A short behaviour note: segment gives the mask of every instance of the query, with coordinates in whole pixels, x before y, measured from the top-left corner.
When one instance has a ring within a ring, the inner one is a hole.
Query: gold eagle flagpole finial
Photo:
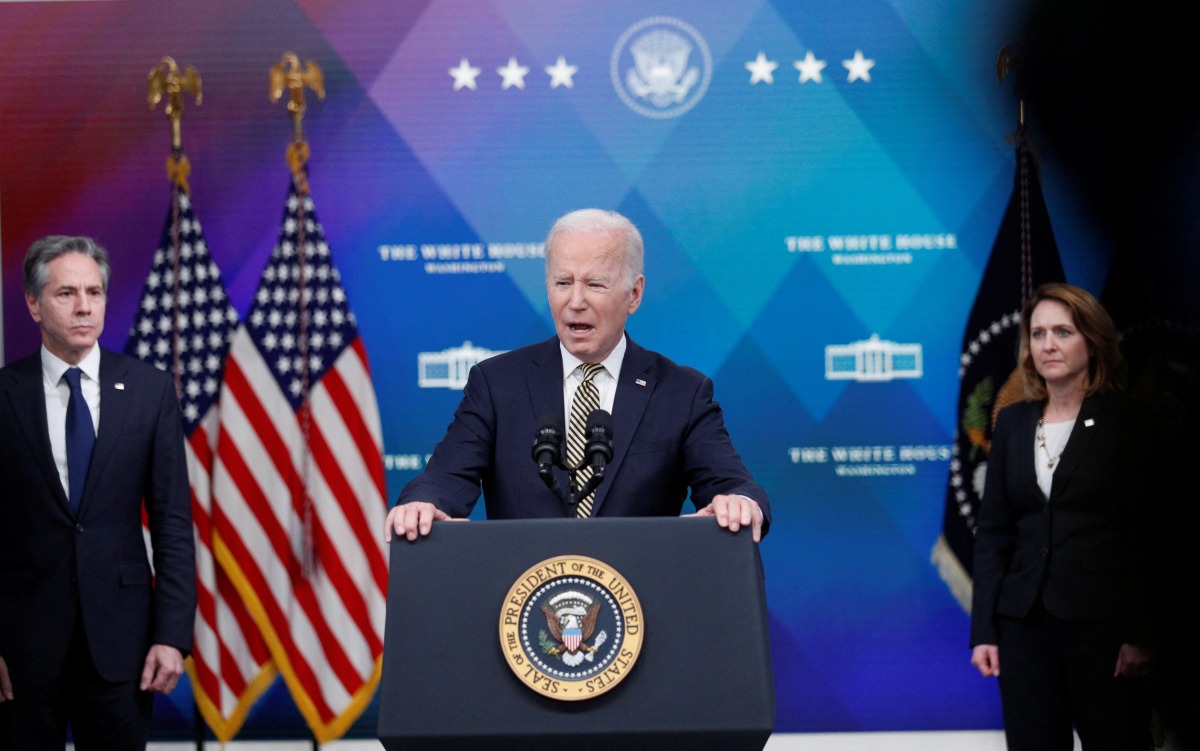
[[[269,78],[270,98],[273,103],[278,101],[287,90],[289,97],[287,108],[293,122],[293,140],[287,150],[287,160],[297,185],[298,192],[303,195],[308,194],[308,184],[304,171],[309,155],[309,148],[304,138],[302,122],[306,107],[304,92],[306,86],[314,91],[319,99],[323,99],[325,94],[323,75],[320,68],[311,60],[301,66],[298,56],[290,52],[285,52],[280,61],[270,69]]]
[[[147,101],[152,110],[165,99],[165,113],[171,123],[172,133],[172,152],[167,161],[167,173],[169,180],[178,184],[185,193],[189,192],[187,179],[190,168],[186,157],[182,151],[181,122],[184,109],[183,93],[192,93],[198,106],[202,100],[202,86],[200,77],[196,69],[189,65],[181,70],[172,57],[166,56],[149,72]]]

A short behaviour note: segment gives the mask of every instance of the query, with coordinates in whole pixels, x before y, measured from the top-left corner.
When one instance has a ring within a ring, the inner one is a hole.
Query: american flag
[[[214,521],[219,559],[246,600],[297,705],[318,743],[340,737],[370,703],[379,679],[388,570],[382,534],[386,511],[381,425],[366,353],[311,198],[292,178],[278,241],[261,277],[252,308],[234,338],[225,371],[213,481]]]
[[[188,665],[195,703],[220,742],[228,741],[238,733],[251,706],[277,675],[265,645],[245,606],[214,558],[210,480],[217,421],[217,402],[225,359],[239,319],[211,257],[187,192],[175,183],[163,232],[124,351],[173,375],[183,415],[197,557],[198,604],[193,652]]]

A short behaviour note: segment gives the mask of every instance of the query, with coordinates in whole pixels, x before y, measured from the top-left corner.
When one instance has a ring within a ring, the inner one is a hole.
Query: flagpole
[[[293,125],[293,138],[287,149],[286,156],[298,196],[296,236],[296,256],[299,269],[297,302],[299,326],[297,348],[301,364],[299,417],[305,450],[302,472],[303,498],[303,567],[305,576],[312,576],[316,569],[313,536],[313,518],[312,501],[309,485],[311,463],[310,438],[311,421],[308,319],[308,301],[306,295],[306,248],[308,244],[306,230],[305,201],[310,197],[310,188],[307,177],[307,162],[311,152],[303,133],[303,119],[306,108],[304,88],[311,88],[321,100],[325,96],[322,70],[311,59],[301,66],[298,56],[290,52],[285,52],[278,63],[271,68],[269,76],[270,98],[273,103],[278,101],[286,90],[289,96],[287,106]]]
[[[288,148],[287,161],[297,185],[297,192],[302,198],[309,196],[309,188],[305,169],[309,155],[309,148],[304,135],[302,122],[306,110],[305,87],[311,88],[319,99],[324,99],[325,91],[322,70],[310,59],[302,68],[297,54],[285,52],[280,61],[271,68],[269,74],[270,98],[272,103],[277,102],[286,91],[289,96],[287,108],[293,123],[293,139]]]
[[[205,722],[199,708],[199,706],[193,699],[193,734],[195,747],[197,751],[203,751],[205,745],[204,732]]]
[[[1020,76],[1015,74],[1013,92],[1018,101],[1018,127],[1015,135],[1018,161],[1017,167],[1019,179],[1022,187],[1020,198],[1022,268],[1020,301],[1022,308],[1033,293],[1032,249],[1029,225],[1030,221],[1030,212],[1028,190],[1028,183],[1030,171],[1029,161],[1031,154],[1026,127],[1025,102],[1023,97]],[[1019,71],[1022,62],[1019,52],[1019,42],[1013,41],[1002,46],[997,57],[997,82],[1002,85],[1008,73]]]
[[[964,329],[960,360],[957,423],[945,495],[942,532],[935,543],[931,558],[939,573],[965,611],[970,613],[973,588],[973,559],[976,519],[980,508],[995,416],[1004,406],[1021,398],[1021,386],[1015,360],[1018,347],[1020,312],[1038,284],[1066,280],[1041,188],[1034,142],[1027,130],[1021,79],[1017,79],[1012,90],[1019,100],[1018,127],[1009,139],[1017,157],[1012,189]],[[1018,71],[1022,62],[1017,41],[1002,46],[997,58],[997,80],[1001,85],[1009,72]]]
[[[382,459],[382,428],[363,342],[330,252],[304,171],[308,153],[302,126],[304,87],[324,94],[319,69],[310,63],[305,68],[289,53],[270,72],[272,101],[289,94],[294,137],[287,150],[291,171],[278,240],[264,268],[250,310],[232,340],[222,387],[212,471],[213,536],[219,563],[244,601],[314,740],[319,745],[342,736],[370,702],[380,679],[387,573],[386,549],[378,532],[387,508]]]
[[[194,67],[189,65],[181,71],[175,60],[169,56],[165,56],[160,63],[151,70],[148,76],[148,102],[152,110],[166,98],[164,111],[171,124],[172,146],[166,164],[167,178],[177,190],[172,190],[172,217],[171,228],[173,269],[172,298],[173,338],[171,371],[174,377],[177,397],[181,395],[181,352],[178,340],[180,329],[179,322],[180,260],[179,193],[188,194],[190,190],[187,180],[190,173],[190,164],[182,148],[181,122],[184,109],[183,93],[192,93],[198,106],[201,102],[202,96],[200,76]]]
[[[173,277],[172,294],[172,362],[171,367],[177,398],[182,395],[181,349],[179,345],[180,289],[180,195],[191,192],[187,181],[191,167],[182,148],[182,117],[184,109],[184,93],[194,94],[196,106],[201,103],[202,96],[200,76],[194,67],[189,65],[181,71],[175,60],[167,55],[149,72],[147,100],[151,110],[165,100],[164,112],[171,125],[171,150],[166,163],[167,178],[173,186],[170,225]],[[203,751],[205,723],[198,704],[193,698],[193,735],[196,751]]]
[[[998,84],[1002,84],[1008,73],[1020,67],[1021,60],[1018,52],[1019,42],[1014,41],[1004,44],[998,52],[996,66]],[[1014,84],[1014,94],[1018,100],[1018,124],[1022,129],[1025,125],[1025,112],[1024,99],[1021,93],[1020,80]]]

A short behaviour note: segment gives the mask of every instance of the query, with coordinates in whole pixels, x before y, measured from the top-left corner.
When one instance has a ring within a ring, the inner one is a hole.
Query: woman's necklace
[[[1046,436],[1047,435],[1046,424],[1046,407],[1044,407],[1042,415],[1038,422],[1038,432],[1037,437],[1040,447],[1047,457],[1047,468],[1052,469],[1061,457],[1069,440],[1074,424],[1074,420],[1071,421],[1064,437],[1056,452],[1052,454],[1048,448]]]

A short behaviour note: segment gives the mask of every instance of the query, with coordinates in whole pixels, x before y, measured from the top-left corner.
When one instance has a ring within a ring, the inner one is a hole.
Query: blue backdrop
[[[292,129],[283,106],[268,99],[267,71],[288,50],[325,71],[325,100],[307,92],[312,193],[368,351],[383,420],[389,496],[415,475],[448,423],[463,383],[447,368],[459,348],[510,349],[550,335],[540,243],[555,216],[591,205],[622,211],[642,228],[647,246],[645,303],[628,325],[635,340],[712,375],[735,442],[772,499],[775,523],[763,545],[781,732],[999,728],[997,689],[968,665],[967,618],[929,557],[941,529],[964,325],[1012,186],[1017,99],[996,77],[996,55],[1017,30],[1019,4],[988,1],[796,0],[517,1],[227,0],[189,4],[133,0],[113,3],[0,3],[0,237],[3,241],[5,357],[32,352],[38,340],[21,301],[19,260],[33,239],[51,233],[91,234],[111,249],[115,268],[103,344],[122,350],[170,198],[163,167],[170,143],[164,116],[146,107],[146,73],[166,55],[200,70],[204,102],[188,99],[183,127],[194,205],[239,313],[244,315],[277,233],[288,177],[283,154]],[[1107,244],[1079,214],[1050,155],[1042,170],[1067,279],[1098,293],[1109,267]],[[280,684],[254,709],[243,735],[304,735],[304,728]],[[192,712],[187,687],[161,703],[160,732],[187,734]],[[373,733],[374,704],[354,732]],[[660,67],[637,62],[657,53]]]

